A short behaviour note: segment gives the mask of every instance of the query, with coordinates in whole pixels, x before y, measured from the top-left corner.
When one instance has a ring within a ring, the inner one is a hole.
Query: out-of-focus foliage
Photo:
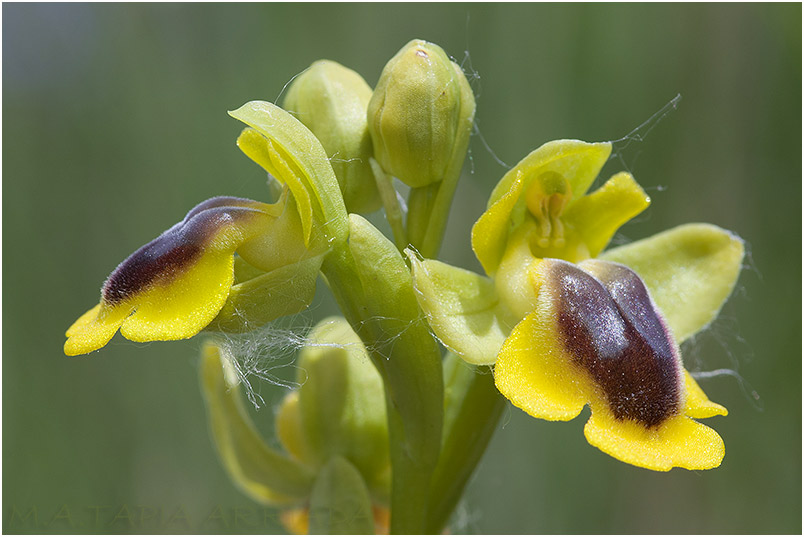
[[[234,146],[242,126],[225,113],[252,99],[279,101],[284,83],[322,56],[360,72],[373,87],[385,62],[413,36],[436,42],[463,67],[476,94],[478,135],[470,141],[471,158],[458,189],[441,259],[480,272],[469,246],[469,231],[506,167],[551,139],[618,140],[681,92],[684,100],[640,143],[635,139],[614,142],[615,163],[601,175],[627,168],[654,199],[652,207],[615,237],[616,242],[638,239],[685,222],[708,221],[744,237],[752,255],[735,294],[714,326],[681,349],[689,370],[736,369],[750,385],[747,396],[732,376],[700,381],[709,396],[730,409],[730,417],[715,424],[729,448],[721,469],[703,474],[679,471],[661,475],[623,465],[578,440],[585,419],[562,425],[541,423],[512,408],[493,440],[452,526],[456,532],[533,533],[797,533],[801,532],[801,5],[255,5],[67,5],[7,4],[3,6],[3,531],[9,533],[268,533],[282,531],[275,512],[254,505],[229,482],[210,442],[197,381],[198,340],[143,347],[118,337],[100,353],[69,359],[62,355],[63,332],[119,260],[157,234],[201,200],[223,194],[268,201],[264,177]],[[267,434],[284,390],[262,383],[258,389],[269,405],[252,416]],[[337,310],[322,292],[311,312],[319,319]],[[272,372],[290,380],[296,372],[289,366]],[[750,390],[761,395],[759,411]]]

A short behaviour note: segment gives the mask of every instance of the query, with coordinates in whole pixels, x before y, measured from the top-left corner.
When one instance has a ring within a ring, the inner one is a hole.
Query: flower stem
[[[441,184],[439,183],[434,183],[426,186],[411,189],[408,198],[408,207],[407,230],[410,244],[415,247],[420,254],[425,255],[422,251],[423,246],[433,209],[433,205]]]
[[[383,206],[386,214],[386,218],[390,225],[397,248],[401,251],[408,245],[408,240],[404,225],[402,211],[397,197],[397,193],[393,186],[391,177],[386,174],[379,164],[374,158],[370,158],[369,160],[375,179]]]
[[[488,369],[471,367],[453,353],[449,353],[444,362],[445,400],[444,437],[440,458],[431,483],[427,523],[427,533],[441,533],[462,495],[466,484],[474,471],[495,431],[506,402],[494,385],[493,375]]]
[[[409,270],[396,247],[368,222],[356,215],[351,215],[349,245],[332,251],[322,266],[322,271],[345,316],[363,341],[384,382],[387,408],[392,463],[391,520],[391,533],[420,534],[426,532],[426,515],[430,481],[437,462],[441,446],[443,407],[443,388],[440,349],[430,333],[415,297]]]

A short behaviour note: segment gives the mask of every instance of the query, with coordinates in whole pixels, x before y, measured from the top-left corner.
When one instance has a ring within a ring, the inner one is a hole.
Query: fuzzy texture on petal
[[[100,303],[77,320],[68,330],[64,350],[67,355],[85,354],[104,346],[119,328],[124,336],[133,341],[176,340],[189,338],[198,333],[216,317],[227,300],[233,281],[233,254],[238,247],[270,229],[281,208],[239,198],[220,197],[205,201],[189,212],[184,220],[138,250],[116,268],[103,285]]]
[[[725,414],[725,409],[711,402],[683,368],[677,347],[645,287],[633,271],[621,265],[592,259],[578,266],[560,260],[545,260],[534,265],[531,278],[540,295],[535,309],[516,326],[501,349],[494,371],[496,386],[513,404],[535,417],[550,420],[569,420],[577,416],[586,404],[590,405],[592,414],[584,433],[591,444],[622,461],[653,470],[666,471],[675,466],[691,469],[705,469],[719,466],[724,454],[723,443],[717,433],[691,419]]]
[[[626,463],[656,471],[668,471],[674,467],[679,467],[691,470],[702,470],[715,468],[719,466],[725,454],[724,443],[718,434],[712,429],[684,416],[675,416],[669,419],[656,428],[646,429],[634,422],[618,420],[609,412],[607,407],[591,404],[592,415],[584,428],[584,433],[589,443],[604,452]]]

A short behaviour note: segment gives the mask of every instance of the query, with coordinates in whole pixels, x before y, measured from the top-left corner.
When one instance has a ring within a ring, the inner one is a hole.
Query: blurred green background
[[[63,331],[97,300],[99,285],[120,260],[181,218],[195,203],[219,194],[265,199],[264,175],[233,145],[241,125],[225,113],[252,99],[277,100],[285,83],[315,60],[326,56],[359,71],[373,86],[385,62],[412,37],[436,41],[466,69],[477,96],[479,136],[474,136],[441,258],[480,271],[469,247],[469,231],[493,186],[509,166],[547,140],[570,137],[593,141],[622,139],[680,92],[684,100],[643,141],[616,143],[617,154],[604,173],[629,168],[653,198],[653,207],[619,233],[618,242],[641,238],[688,221],[708,221],[740,233],[751,251],[736,291],[717,323],[683,349],[688,369],[734,369],[745,383],[730,375],[701,381],[711,398],[729,407],[730,416],[707,421],[724,437],[728,453],[720,470],[659,474],[627,466],[590,447],[582,436],[583,418],[559,424],[534,420],[510,406],[459,508],[451,530],[462,533],[801,533],[801,4],[631,5],[395,5],[201,5],[3,4],[3,532],[8,533],[268,533],[282,531],[272,510],[264,511],[234,488],[219,465],[207,432],[195,361],[201,340],[139,345],[119,337],[91,356],[68,359],[62,355]],[[268,430],[283,390],[264,383],[258,388],[269,405],[254,415]],[[312,312],[293,321],[301,326],[335,311],[322,284]],[[276,372],[292,376],[292,366]]]

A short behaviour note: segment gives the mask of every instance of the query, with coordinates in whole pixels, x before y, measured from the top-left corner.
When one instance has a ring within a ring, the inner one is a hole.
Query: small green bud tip
[[[470,132],[475,110],[475,102],[470,86],[459,66],[450,60],[442,49],[434,44],[414,39],[406,45],[386,64],[368,106],[368,123],[376,159],[387,173],[396,177],[412,188],[422,187],[442,180],[455,150],[464,146]]]
[[[367,107],[372,94],[371,88],[359,74],[333,61],[319,60],[294,79],[289,88],[282,106],[294,115],[318,138],[325,150],[335,172],[348,212],[367,213],[379,209],[380,199],[369,161],[372,154],[372,147],[367,124]]]

